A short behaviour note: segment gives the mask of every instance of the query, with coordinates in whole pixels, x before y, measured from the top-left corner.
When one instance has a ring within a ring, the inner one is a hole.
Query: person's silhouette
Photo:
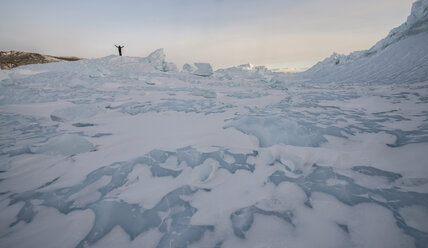
[[[122,46],[118,45],[120,46],[116,45],[114,46],[118,48],[119,56],[122,56],[122,48],[125,46]]]

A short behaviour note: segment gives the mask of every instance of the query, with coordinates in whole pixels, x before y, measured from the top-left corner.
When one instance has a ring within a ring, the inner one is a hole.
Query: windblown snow
[[[428,247],[428,63],[427,0],[415,2],[408,21],[371,49],[346,56],[334,55],[307,71],[294,76],[273,72],[262,66],[243,65],[215,71],[206,63],[186,64],[180,72],[173,63],[167,61],[162,48],[145,58],[112,56],[74,62],[24,66],[0,73],[0,247],[298,247]]]

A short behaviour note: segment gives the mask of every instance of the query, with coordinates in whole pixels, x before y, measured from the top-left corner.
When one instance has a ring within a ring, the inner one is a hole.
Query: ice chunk
[[[231,126],[244,133],[249,135],[253,135],[257,137],[259,141],[259,145],[262,147],[268,147],[279,143],[298,146],[316,147],[327,140],[322,135],[321,130],[318,130],[310,126],[304,126],[292,120],[285,120],[276,116],[268,117],[243,116],[225,128],[230,127]]]
[[[170,62],[164,62],[162,66],[162,70],[160,71],[178,71],[177,67],[174,63]]]
[[[197,69],[194,73],[195,75],[202,76],[210,76],[214,73],[213,72],[211,65],[208,63],[194,63],[194,64],[197,68]]]
[[[166,55],[165,56],[164,51],[163,47],[152,52],[147,58],[149,63],[156,64],[160,62],[161,62],[165,61]]]
[[[194,73],[197,69],[193,66],[189,64],[184,64],[182,70],[183,72]]]
[[[98,106],[84,104],[80,104],[82,105],[77,105],[60,109],[55,110],[50,116],[53,121],[63,122],[80,120],[81,119],[88,118],[94,116],[104,110]]]
[[[34,150],[37,153],[44,153],[54,155],[62,155],[67,156],[92,151],[95,149],[94,145],[81,136],[73,134],[63,134],[65,135],[58,136],[51,139],[45,144],[39,148]]]
[[[167,71],[177,71],[177,68],[175,64],[174,63],[166,62],[165,58],[166,58],[165,54],[164,53],[164,49],[162,48],[160,48],[151,53],[146,59],[147,59],[148,63],[152,64],[158,70],[166,72]]]

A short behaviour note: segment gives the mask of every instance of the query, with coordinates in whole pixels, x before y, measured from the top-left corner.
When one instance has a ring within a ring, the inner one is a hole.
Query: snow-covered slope
[[[353,52],[349,55],[334,54],[297,76],[300,80],[313,80],[321,82],[335,81],[338,82],[380,82],[384,83],[399,82],[420,82],[428,78],[428,65],[427,61],[428,53],[428,0],[419,0],[413,4],[412,10],[406,22],[400,26],[391,30],[388,36],[381,40],[368,50],[364,51]]]
[[[198,69],[188,66],[180,73],[172,63],[167,62],[163,50],[157,50],[145,58],[112,56],[74,62],[24,66],[0,72],[0,247],[181,247],[251,247],[385,247],[390,248],[407,247],[426,248],[428,243],[428,81],[416,67],[414,73],[419,76],[391,74],[389,85],[375,79],[367,86],[367,76],[386,79],[384,73],[361,77],[354,72],[357,67],[364,76],[364,60],[381,71],[394,71],[388,67],[400,58],[410,61],[404,54],[415,55],[416,50],[409,53],[410,44],[420,48],[425,31],[395,42],[370,57],[354,60],[351,71],[336,71],[338,79],[348,72],[348,83],[309,80],[295,85],[284,74],[272,72],[263,67],[244,65],[212,72],[210,64],[196,64]],[[426,65],[428,57],[419,56],[415,64]]]

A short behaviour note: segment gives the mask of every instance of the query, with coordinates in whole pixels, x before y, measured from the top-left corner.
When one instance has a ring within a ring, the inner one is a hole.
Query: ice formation
[[[189,64],[184,64],[182,70],[184,72],[192,73],[196,71],[197,69],[193,66]]]
[[[84,138],[78,135],[68,134],[64,134],[57,137],[52,138],[45,144],[40,147],[34,148],[34,152],[39,153],[44,153],[54,155],[60,155],[67,156],[92,151],[95,149],[94,145],[88,141]]]
[[[406,22],[400,26],[391,30],[387,37],[381,40],[368,50],[354,52],[348,55],[343,55],[335,53],[306,71],[297,76],[298,80],[309,80],[321,82],[325,82],[333,80],[337,82],[380,82],[384,83],[399,82],[423,82],[428,66],[425,62],[428,48],[428,43],[425,42],[428,38],[428,2],[427,0],[418,0],[413,4],[411,12]],[[387,62],[388,66],[384,66]]]
[[[427,1],[417,1],[406,24],[393,31],[371,54],[362,52],[344,56],[335,54],[306,72],[290,76],[248,64],[214,71],[209,64],[195,64],[198,68],[185,65],[180,73],[166,59],[162,49],[157,50],[145,58],[112,56],[74,62],[24,66],[0,73],[0,247],[222,247],[427,247],[428,241],[428,89],[426,11]]]
[[[210,76],[214,73],[213,72],[211,65],[208,63],[195,63],[197,70],[192,73],[199,76]]]
[[[161,48],[151,53],[146,59],[147,62],[151,64],[157,69],[161,71],[167,72],[168,71],[177,71],[177,67],[174,63],[168,62],[165,60],[166,56],[164,53],[164,50]]]

